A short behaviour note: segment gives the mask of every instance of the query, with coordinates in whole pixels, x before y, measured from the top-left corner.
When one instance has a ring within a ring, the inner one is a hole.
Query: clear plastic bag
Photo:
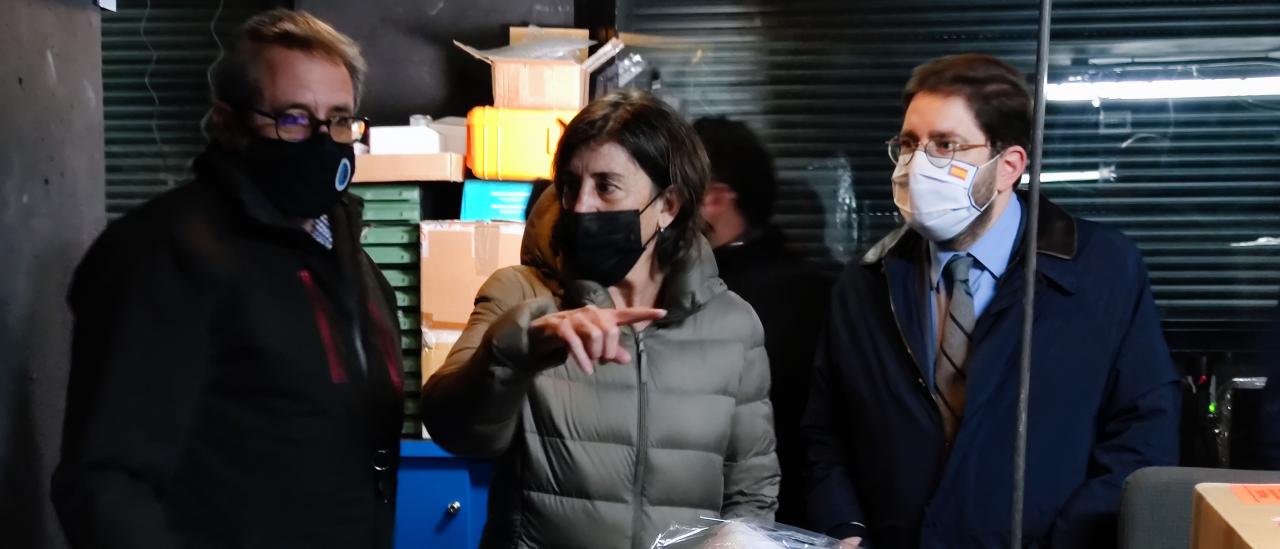
[[[569,38],[553,34],[539,33],[535,28],[523,42],[486,50],[479,50],[455,41],[457,45],[477,57],[483,59],[527,59],[550,60],[564,60],[583,61],[577,57],[579,52],[595,44],[595,41],[588,39]]]
[[[698,525],[674,524],[651,545],[651,549],[835,549],[840,547],[840,541],[819,534],[780,524],[769,524],[740,520],[717,520],[703,517]]]

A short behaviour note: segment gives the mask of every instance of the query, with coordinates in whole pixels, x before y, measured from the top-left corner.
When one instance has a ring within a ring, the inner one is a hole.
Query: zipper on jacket
[[[643,520],[643,503],[642,505],[644,477],[647,460],[648,437],[647,428],[647,397],[646,384],[643,373],[645,352],[643,338],[641,332],[633,329],[636,345],[636,372],[638,383],[638,435],[635,474],[633,485],[633,520],[631,536],[634,546],[634,541],[639,534]]]
[[[332,384],[347,383],[347,375],[338,351],[331,324],[324,307],[324,299],[314,281],[311,272],[305,269],[299,270],[297,274],[306,290],[312,305],[317,326],[326,355]]]

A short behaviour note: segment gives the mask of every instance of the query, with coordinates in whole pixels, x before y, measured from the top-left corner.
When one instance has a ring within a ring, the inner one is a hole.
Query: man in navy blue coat
[[[1015,190],[1027,164],[1032,121],[1031,100],[1021,73],[991,56],[968,54],[937,59],[916,69],[904,92],[905,116],[900,134],[889,142],[895,202],[907,223],[847,268],[835,285],[829,321],[815,360],[815,375],[804,427],[809,444],[809,511],[812,527],[856,546],[878,549],[1010,547],[1013,454],[1024,287],[1023,240],[1033,232],[1027,229],[1028,195]],[[1177,463],[1179,402],[1177,376],[1160,329],[1144,264],[1135,245],[1117,231],[1073,217],[1048,200],[1041,200],[1038,245],[1023,537],[1018,546],[1065,548],[1113,547],[1121,485],[1138,468]]]

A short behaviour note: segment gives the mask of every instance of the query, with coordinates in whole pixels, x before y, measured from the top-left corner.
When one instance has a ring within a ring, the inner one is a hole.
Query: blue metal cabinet
[[[460,459],[447,453],[431,441],[404,440],[401,444],[401,459],[398,477],[395,541],[395,549],[473,549],[478,547],[487,513],[488,487],[492,469],[488,462]]]

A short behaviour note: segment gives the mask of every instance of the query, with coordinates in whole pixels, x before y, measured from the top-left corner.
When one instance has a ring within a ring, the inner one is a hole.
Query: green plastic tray
[[[361,244],[409,244],[419,242],[419,227],[413,223],[403,225],[367,225],[362,229],[361,238]]]
[[[416,291],[408,292],[398,289],[395,291],[398,307],[416,307],[419,302],[419,295]]]
[[[365,250],[374,261],[376,263],[382,265],[397,265],[416,264],[419,259],[419,250],[417,246],[413,245],[373,245],[369,246],[365,246]]]
[[[364,219],[367,222],[382,221],[398,221],[417,222],[420,218],[420,207],[416,204],[371,202],[366,204],[364,212]]]
[[[418,270],[389,268],[381,270],[390,285],[396,288],[417,288],[419,285],[419,274]]]
[[[398,310],[397,314],[400,330],[405,331],[412,331],[420,333],[420,314],[416,311]]]
[[[411,373],[420,373],[421,369],[419,355],[415,354],[411,355],[407,354],[402,357],[403,370],[406,374]]]
[[[359,196],[366,202],[383,202],[390,201],[420,203],[421,197],[421,189],[416,185],[357,184],[351,186],[351,192]]]
[[[406,418],[404,422],[401,434],[406,437],[417,438],[421,438],[421,430],[418,418]]]
[[[406,393],[420,393],[422,384],[421,377],[419,372],[413,372],[411,373],[405,373],[403,379],[404,388]]]

